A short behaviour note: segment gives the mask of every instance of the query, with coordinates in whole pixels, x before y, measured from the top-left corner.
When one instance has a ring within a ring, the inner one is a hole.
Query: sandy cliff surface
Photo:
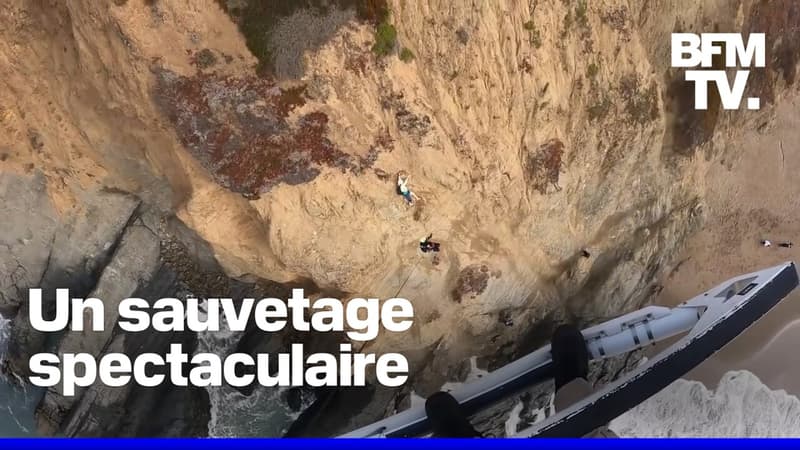
[[[9,370],[25,374],[26,355],[39,350],[46,339],[26,327],[24,288],[71,283],[87,294],[103,287],[104,271],[125,258],[124,243],[139,226],[148,230],[156,267],[167,265],[178,275],[169,288],[145,274],[126,290],[209,292],[238,283],[255,283],[270,293],[296,285],[339,296],[407,297],[415,304],[416,324],[411,335],[379,337],[370,351],[392,348],[409,354],[414,375],[410,386],[398,392],[379,389],[364,395],[365,412],[329,425],[331,431],[371,420],[405,402],[411,390],[423,395],[462,373],[470,355],[491,367],[541,343],[557,320],[593,321],[634,309],[655,297],[681,243],[703,223],[707,168],[728,160],[742,129],[759,130],[771,121],[772,107],[795,89],[796,39],[768,39],[768,68],[753,81],[749,93],[762,96],[763,111],[753,114],[720,111],[717,101],[706,114],[693,112],[679,74],[669,69],[669,33],[676,30],[758,30],[766,25],[792,36],[793,3],[706,1],[497,2],[389,1],[398,43],[386,57],[374,56],[375,18],[364,14],[361,1],[323,8],[277,7],[269,21],[260,22],[251,2],[176,2],[121,0],[113,2],[13,2],[1,11],[0,78],[0,193],[11,230],[0,237],[9,252],[0,256],[5,277],[0,284],[0,311],[15,318]],[[40,408],[40,429],[47,433],[167,432],[120,425],[83,429],[65,418],[70,411],[91,411],[91,397],[74,404],[49,391]],[[403,170],[421,199],[410,207],[395,193],[394,179]],[[247,332],[240,346],[249,351],[282,346],[269,337]],[[436,259],[418,252],[417,241],[431,232],[443,247]],[[325,393],[310,424],[338,405],[335,394]],[[223,283],[209,287],[195,275],[198,266]],[[60,346],[110,344],[114,338],[92,344],[67,336]],[[399,48],[408,48],[414,58],[398,59]],[[117,405],[125,404],[131,393],[118,393]]]

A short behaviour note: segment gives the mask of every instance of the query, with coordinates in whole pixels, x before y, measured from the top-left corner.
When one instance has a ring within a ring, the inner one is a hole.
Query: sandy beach
[[[791,260],[800,261],[800,245],[790,249],[778,247],[777,243],[793,240],[800,244],[800,150],[797,145],[800,141],[800,100],[796,94],[781,103],[774,112],[774,118],[761,132],[749,131],[736,141],[731,158],[711,167],[708,174],[708,195],[706,201],[707,222],[704,227],[689,240],[680,257],[677,269],[664,280],[664,288],[659,304],[676,304],[732,276]],[[800,394],[800,359],[795,357],[795,346],[800,340],[800,292],[796,292],[721,351],[687,376],[713,388],[726,371],[741,369],[752,371],[771,389],[784,389],[793,394]],[[774,244],[767,249],[760,244],[760,239],[768,239]]]

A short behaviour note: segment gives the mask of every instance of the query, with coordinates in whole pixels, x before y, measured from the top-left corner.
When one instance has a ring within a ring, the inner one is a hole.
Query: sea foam
[[[711,390],[699,382],[679,379],[657,394],[613,421],[610,426],[618,435],[626,437],[800,437],[800,399],[781,390],[772,390],[761,382],[753,373],[746,371],[731,371],[724,375],[715,389]]]

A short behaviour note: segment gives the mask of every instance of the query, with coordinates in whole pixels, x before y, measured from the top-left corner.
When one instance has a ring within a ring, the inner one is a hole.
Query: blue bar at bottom
[[[675,450],[678,446],[682,450],[698,449],[711,450],[717,448],[728,450],[743,448],[774,449],[800,449],[800,439],[593,439],[382,439],[0,439],[0,447],[12,449],[52,450],[56,448],[83,450],[153,450],[163,448],[173,450],[237,449],[258,450],[301,449],[307,448],[331,450],[422,449],[504,449],[596,449]]]

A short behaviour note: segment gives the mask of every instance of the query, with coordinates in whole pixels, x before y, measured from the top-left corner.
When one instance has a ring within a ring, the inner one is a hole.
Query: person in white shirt
[[[420,198],[408,188],[407,184],[408,184],[409,177],[402,172],[398,174],[397,183],[397,193],[403,197],[409,205],[413,205],[415,200]]]

